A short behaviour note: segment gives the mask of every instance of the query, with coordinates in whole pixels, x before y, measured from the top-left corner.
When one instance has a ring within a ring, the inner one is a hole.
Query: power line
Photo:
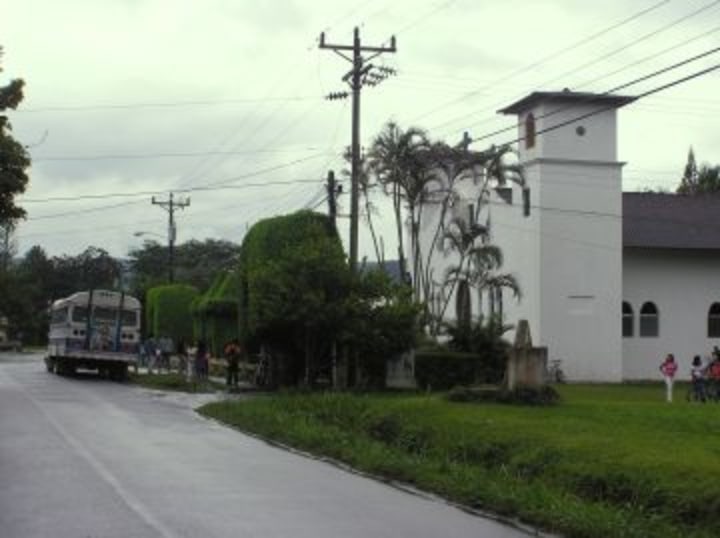
[[[637,12],[630,16],[572,44],[564,48],[510,73],[479,89],[469,92],[458,98],[453,99],[442,104],[425,113],[414,117],[410,122],[414,122],[434,114],[438,111],[463,101],[489,88],[517,77],[521,74],[531,70],[555,59],[588,43],[649,13],[668,3],[671,0],[663,0],[650,7]],[[451,122],[447,122],[436,126],[439,127]]]
[[[124,202],[116,204],[106,205],[90,208],[47,215],[43,215],[35,217],[28,217],[25,221],[34,221],[51,219],[84,214],[100,211],[105,211],[142,203],[139,201],[133,201],[131,202]]]
[[[322,148],[316,147],[306,147],[308,148],[286,149],[266,149],[227,151],[179,152],[137,153],[117,154],[80,155],[57,156],[36,156],[32,157],[32,162],[55,161],[86,161],[109,160],[138,160],[172,158],[190,158],[213,155],[221,155],[226,156],[265,153],[282,153],[316,151]]]
[[[539,116],[535,119],[544,119],[565,111],[575,108],[582,104],[590,103],[603,97],[611,95],[616,92],[679,68],[699,60],[716,53],[720,52],[720,47],[717,47],[699,54],[635,79],[631,81],[612,88],[600,94],[590,94],[579,103],[569,104],[565,106],[557,108]],[[476,142],[485,139],[516,129],[516,125],[504,128],[473,138],[471,142]]]
[[[84,200],[92,200],[113,198],[142,197],[167,194],[167,190],[155,190],[151,191],[119,192],[93,195],[83,195],[71,197],[50,197],[42,199],[27,199],[21,201],[24,203],[66,202],[72,202]],[[269,182],[255,183],[248,183],[240,185],[224,185],[188,188],[175,190],[175,192],[184,193],[204,191],[235,190],[241,190],[249,188],[253,188],[282,185],[317,182],[319,179],[295,179],[293,180],[281,180]]]
[[[637,101],[648,96],[658,93],[708,74],[720,68],[720,63],[716,65],[652,89],[635,96],[631,100]],[[534,134],[537,136],[553,131],[576,122],[616,108],[616,105],[612,105],[603,107],[588,113],[566,120],[554,125],[539,130]],[[525,140],[526,136],[522,136],[501,145],[502,146],[511,145]]]
[[[66,112],[98,111],[103,110],[124,110],[158,108],[175,108],[205,106],[213,106],[239,104],[251,104],[261,102],[283,102],[317,100],[322,100],[322,95],[308,95],[304,96],[297,96],[250,98],[205,100],[153,102],[125,103],[85,105],[56,105],[42,106],[30,108],[22,108],[12,111],[16,113]]]
[[[575,88],[582,88],[600,80],[606,79],[630,68],[646,62],[678,49],[712,34],[720,31],[720,26],[716,26],[711,29],[703,33],[654,53],[638,60],[630,63],[620,68],[575,86]]]
[[[720,3],[720,0],[715,0],[698,9],[671,22],[661,28],[645,34],[629,43],[615,49],[610,52],[574,68],[564,73],[560,76],[549,79],[543,82],[540,86],[547,86],[581,70],[620,53],[637,44],[668,30],[713,7]],[[468,114],[462,115],[443,122],[434,126],[434,129],[442,127],[459,121],[463,121],[467,120]],[[486,110],[470,114],[471,115],[482,113]],[[502,103],[498,103],[494,108],[498,106],[502,106]],[[457,102],[464,100],[464,98],[459,98]],[[639,15],[645,12],[641,12]]]

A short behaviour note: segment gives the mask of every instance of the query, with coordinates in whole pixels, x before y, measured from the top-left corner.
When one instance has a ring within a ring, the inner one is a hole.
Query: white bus
[[[96,370],[101,374],[117,380],[126,378],[129,365],[136,365],[138,348],[140,341],[140,325],[141,305],[138,299],[120,292],[104,290],[90,290],[76,293],[66,298],[55,301],[51,306],[48,351],[45,361],[49,372],[54,372],[61,375],[74,373],[79,368]]]

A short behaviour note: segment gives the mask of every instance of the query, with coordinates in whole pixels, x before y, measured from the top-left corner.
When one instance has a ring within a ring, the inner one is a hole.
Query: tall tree
[[[11,125],[5,112],[9,109],[15,110],[23,98],[24,81],[20,79],[14,79],[4,86],[0,86],[0,223],[7,224],[12,224],[25,217],[26,212],[15,204],[15,196],[24,192],[28,182],[28,176],[26,171],[30,164],[30,159],[24,147],[11,136]],[[0,62],[3,52],[0,46]],[[0,73],[2,69],[0,64]]]
[[[714,166],[703,163],[697,173],[698,192],[703,193],[707,193],[720,192],[720,165]]]
[[[418,247],[413,240],[416,236],[413,232],[419,229],[419,217],[417,212],[420,207],[428,182],[433,178],[427,159],[430,143],[424,130],[411,127],[404,131],[397,123],[390,121],[385,126],[382,131],[374,140],[369,154],[370,168],[376,175],[379,182],[391,197],[395,214],[398,244],[398,255],[401,271],[403,275],[408,271],[404,248],[404,234],[403,203],[407,212],[411,231],[411,251],[414,255]],[[412,274],[417,277],[417,271]]]
[[[720,165],[713,166],[704,162],[698,169],[694,152],[692,147],[690,147],[686,164],[679,186],[677,188],[677,193],[691,195],[720,192]]]
[[[15,235],[15,224],[7,222],[5,223],[0,223],[0,270],[3,274],[7,272],[14,257],[17,253],[17,241]]]
[[[233,267],[239,254],[240,248],[237,244],[223,240],[207,239],[204,241],[192,240],[176,246],[174,261],[176,282],[191,285],[203,291],[208,289],[216,276],[221,270]],[[145,241],[141,247],[133,249],[128,253],[130,260],[132,278],[128,288],[138,297],[144,297],[147,289],[167,283],[167,245],[162,245],[155,241]]]
[[[683,194],[694,194],[697,192],[698,182],[698,171],[693,148],[692,145],[689,149],[688,156],[681,182],[677,189],[677,192]]]

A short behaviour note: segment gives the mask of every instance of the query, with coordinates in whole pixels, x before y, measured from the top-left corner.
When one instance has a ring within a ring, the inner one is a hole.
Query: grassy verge
[[[662,403],[663,389],[657,385],[641,386],[561,386],[562,405],[540,408],[452,403],[437,395],[282,394],[241,402],[217,402],[202,407],[199,412],[240,428],[317,454],[339,459],[361,470],[415,485],[463,504],[505,515],[572,537],[681,537],[706,538],[720,536],[720,404]]]
[[[211,381],[203,382],[192,381],[187,383],[185,376],[177,373],[170,373],[168,374],[130,374],[129,379],[130,382],[144,387],[153,389],[193,393],[210,393],[224,389],[224,385],[219,384]]]

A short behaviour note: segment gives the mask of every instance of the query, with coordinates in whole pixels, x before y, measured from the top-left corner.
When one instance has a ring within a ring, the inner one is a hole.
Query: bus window
[[[74,306],[72,310],[72,322],[83,323],[87,322],[87,308],[80,306]]]
[[[124,326],[133,326],[133,327],[137,325],[137,314],[135,311],[125,310],[123,311],[122,324]]]
[[[59,324],[67,322],[68,318],[68,308],[64,308],[52,311],[51,320],[51,324]]]
[[[104,307],[95,307],[93,311],[93,317],[94,321],[99,322],[114,322],[116,319],[116,310],[112,308]]]

